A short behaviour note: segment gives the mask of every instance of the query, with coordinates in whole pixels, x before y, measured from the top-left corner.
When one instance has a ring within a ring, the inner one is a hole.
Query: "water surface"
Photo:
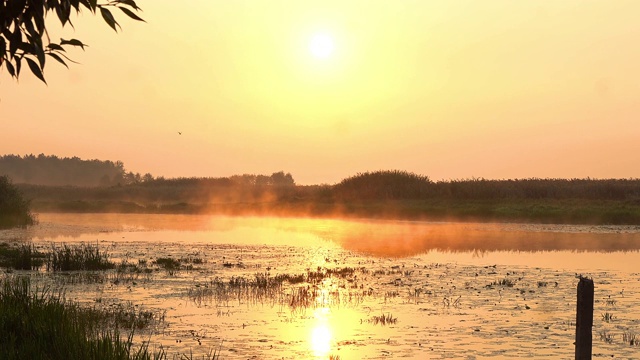
[[[639,358],[640,348],[622,342],[632,334],[640,334],[640,228],[635,226],[596,226],[380,221],[290,218],[241,218],[177,215],[40,214],[40,224],[27,230],[0,231],[0,241],[30,241],[44,249],[54,243],[96,242],[108,250],[116,260],[151,264],[159,257],[202,259],[202,263],[171,273],[157,269],[149,275],[129,281],[108,281],[99,284],[65,283],[70,297],[85,303],[110,304],[128,301],[145,308],[166,310],[166,324],[147,340],[173,354],[204,354],[211,348],[221,349],[224,358],[326,358],[339,356],[343,359],[376,358],[497,358],[530,357],[571,358],[573,354],[576,274],[593,277],[596,284],[596,308],[594,316],[594,354],[619,358]],[[235,277],[251,279],[261,275],[324,273],[342,269],[354,270],[345,276],[327,276],[321,283],[286,286],[276,295],[248,294],[223,297],[201,291]],[[296,303],[302,291],[313,291],[312,302]],[[385,325],[375,321],[385,316],[396,321]],[[59,274],[42,280],[63,283]],[[613,320],[605,321],[602,314],[613,314]]]

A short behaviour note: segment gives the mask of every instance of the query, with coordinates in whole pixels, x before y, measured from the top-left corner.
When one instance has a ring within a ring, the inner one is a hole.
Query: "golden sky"
[[[406,170],[430,176],[433,180],[476,177],[490,178],[563,177],[628,178],[640,175],[640,1],[507,0],[469,1],[339,1],[139,0],[146,23],[131,21],[122,13],[115,13],[124,30],[116,34],[98,17],[86,12],[74,21],[75,27],[61,30],[50,21],[52,37],[77,38],[90,45],[85,51],[72,51],[70,55],[78,62],[67,69],[49,58],[45,71],[48,87],[25,70],[18,84],[4,70],[0,77],[0,154],[49,154],[124,161],[127,170],[166,176],[226,176],[245,173],[291,172],[299,184],[334,183],[359,172],[386,169]],[[319,58],[309,48],[309,41],[320,33],[332,40],[333,53]]]

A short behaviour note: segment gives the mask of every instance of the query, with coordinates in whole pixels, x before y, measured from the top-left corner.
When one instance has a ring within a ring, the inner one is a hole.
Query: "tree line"
[[[10,155],[0,156],[0,174],[9,177],[15,183],[55,186],[108,186],[120,184],[129,184],[141,181],[147,178],[131,172],[126,172],[124,164],[120,161],[83,160],[77,157],[66,157],[60,158],[54,155],[46,155],[42,154],[36,155],[31,154],[26,156]]]
[[[179,186],[221,187],[240,186],[252,187],[273,186],[292,186],[296,184],[292,175],[283,171],[275,172],[270,175],[250,174],[236,175],[229,177],[211,178],[180,178],[168,179],[161,176],[155,178],[150,172],[143,175],[126,170],[123,161],[83,160],[77,157],[65,157],[61,158],[54,155],[36,155],[31,154],[26,156],[10,155],[0,156],[0,176],[6,176],[11,179],[13,183],[34,185],[57,186],[101,187],[135,185],[142,184],[150,187]]]
[[[516,199],[576,199],[599,200],[627,200],[640,201],[640,179],[571,179],[549,178],[508,179],[498,180],[479,178],[446,180],[433,182],[429,177],[404,171],[392,170],[360,173],[354,176],[346,178],[332,187],[332,192],[334,199],[344,201],[422,199],[492,200]]]

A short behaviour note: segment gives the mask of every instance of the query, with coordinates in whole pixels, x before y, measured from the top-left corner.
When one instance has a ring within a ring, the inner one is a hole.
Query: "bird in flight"
[[[179,135],[182,135],[182,132],[178,132]]]

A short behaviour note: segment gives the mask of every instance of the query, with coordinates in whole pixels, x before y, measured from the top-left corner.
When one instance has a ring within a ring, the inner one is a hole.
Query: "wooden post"
[[[575,355],[575,360],[591,360],[592,356],[592,335],[593,317],[594,295],[594,285],[593,280],[581,276],[577,288],[577,305],[576,328]]]

